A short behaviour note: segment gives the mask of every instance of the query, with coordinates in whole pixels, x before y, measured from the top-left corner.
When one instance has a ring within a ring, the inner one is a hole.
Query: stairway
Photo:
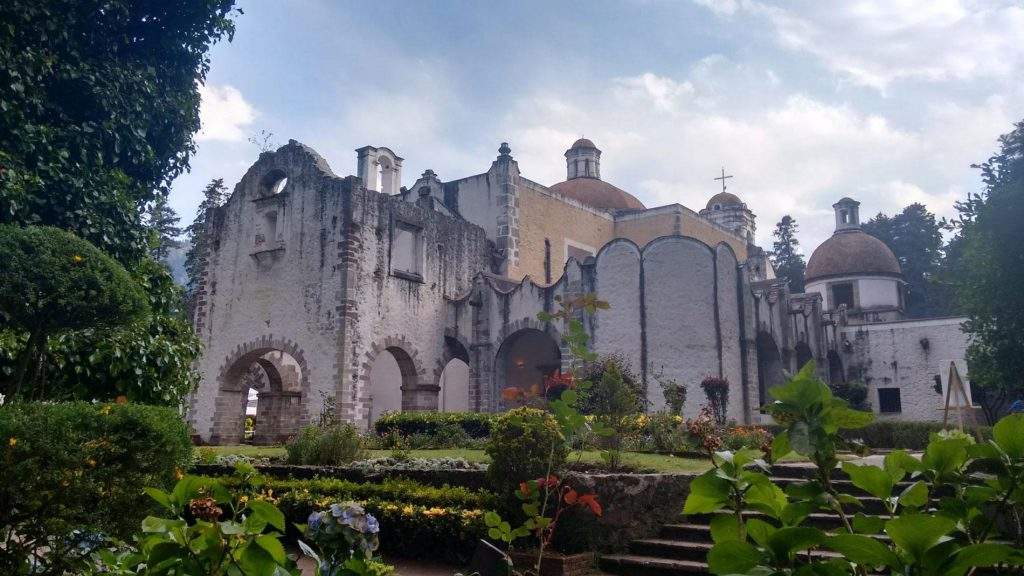
[[[604,555],[599,558],[599,566],[603,572],[624,576],[669,576],[707,573],[706,555],[712,546],[710,530],[711,515],[689,515],[681,518],[680,522],[663,525],[656,537],[636,540],[630,543],[628,553]],[[843,473],[836,470],[834,484],[840,492],[856,495],[864,505],[863,512],[874,515],[882,515],[884,508],[882,501],[867,495],[852,485]],[[812,476],[815,469],[810,466],[795,464],[773,466],[771,479],[780,486],[803,481]],[[810,515],[804,523],[828,530],[840,528],[841,519],[835,514],[821,512]],[[758,517],[759,513],[748,513],[749,517]],[[898,490],[910,483],[902,483]],[[682,501],[677,505],[682,509]]]

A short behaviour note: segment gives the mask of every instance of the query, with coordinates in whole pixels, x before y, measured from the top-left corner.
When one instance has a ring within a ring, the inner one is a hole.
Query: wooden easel
[[[958,420],[958,428],[961,432],[965,432],[965,424],[969,425],[978,442],[984,441],[977,427],[974,416],[974,410],[954,361],[950,361],[944,410],[943,428],[948,429],[949,415],[951,408],[956,411]],[[950,405],[955,393],[957,397],[954,406]]]

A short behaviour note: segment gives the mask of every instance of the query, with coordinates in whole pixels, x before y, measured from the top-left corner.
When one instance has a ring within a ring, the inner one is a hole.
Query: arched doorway
[[[498,351],[494,367],[497,405],[499,409],[508,408],[501,399],[501,392],[506,388],[515,387],[529,394],[544,394],[544,378],[559,370],[561,366],[561,353],[557,340],[544,331],[533,328],[524,328],[509,335],[502,343]]]
[[[844,372],[842,361],[838,353],[834,350],[830,350],[828,354],[829,379],[830,383],[838,383],[845,382],[845,370]]]
[[[403,348],[392,346],[381,351],[374,360],[369,372],[369,423],[370,427],[385,412],[402,411],[404,392],[413,388],[416,382],[417,371],[412,357]]]
[[[797,365],[796,368],[797,371],[801,370],[806,364],[814,359],[813,354],[809,346],[806,342],[799,342],[795,348]]]
[[[769,333],[762,331],[757,333],[756,346],[758,365],[759,399],[759,405],[764,406],[768,401],[768,390],[772,387],[785,383],[785,377],[782,359],[777,345],[774,339]]]
[[[297,432],[302,422],[302,394],[304,378],[302,360],[283,350],[272,348],[259,347],[241,355],[224,370],[221,377],[221,385],[216,402],[214,429],[211,442],[217,444],[237,444],[243,442],[263,445],[284,443]]]
[[[455,338],[446,335],[445,340],[445,351],[443,357],[445,363],[438,379],[439,391],[438,410],[444,412],[470,411],[469,391],[470,373],[468,350]]]

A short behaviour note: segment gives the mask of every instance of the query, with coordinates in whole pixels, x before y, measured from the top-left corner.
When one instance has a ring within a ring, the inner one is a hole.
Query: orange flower
[[[118,395],[115,400],[116,404],[121,405],[127,404],[128,400],[126,396],[124,395]]]
[[[15,447],[17,443],[17,438],[15,437],[10,437],[8,441],[8,445],[11,447]]]
[[[595,516],[601,516],[603,512],[602,508],[597,499],[597,495],[592,493],[579,496],[577,501],[582,505],[587,506]]]
[[[566,493],[564,497],[565,503],[570,506],[576,504],[579,496],[575,490],[570,488]]]
[[[512,402],[516,401],[520,399],[522,395],[522,390],[518,388],[514,387],[510,387],[502,390],[501,394],[504,401],[508,402]]]

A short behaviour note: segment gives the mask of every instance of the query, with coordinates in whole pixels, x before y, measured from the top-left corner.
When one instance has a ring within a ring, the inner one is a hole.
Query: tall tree
[[[184,230],[178,226],[180,218],[167,202],[167,196],[159,195],[150,206],[148,213],[147,224],[151,231],[151,245],[150,254],[152,258],[165,263],[171,250],[182,246],[178,238]]]
[[[208,49],[215,41],[233,35],[232,0],[6,0],[0,4],[0,202],[0,223],[49,225],[74,232],[128,265],[145,254],[147,235],[142,219],[142,208],[168,190],[170,182],[187,168],[195,147],[193,135],[199,128],[199,85],[204,81],[209,65]]]
[[[188,247],[185,259],[185,268],[187,276],[186,291],[189,298],[193,295],[198,286],[199,278],[202,272],[200,258],[205,251],[207,220],[210,210],[223,204],[227,193],[227,189],[222,178],[214,178],[203,190],[204,199],[199,206],[194,220],[185,230],[188,235]]]
[[[1024,121],[1016,123],[1013,131],[1000,137],[1000,151],[978,167],[982,172],[984,191],[957,205],[960,216],[956,221],[957,233],[952,243],[962,252],[955,285],[958,301],[968,318],[965,327],[972,336],[968,359],[974,396],[981,404],[990,423],[1002,415],[1011,402],[1024,397],[1024,292],[1021,288],[1024,284],[1024,213]]]
[[[773,234],[775,238],[771,255],[772,262],[775,267],[777,277],[782,278],[788,281],[791,291],[795,293],[804,293],[806,263],[799,247],[799,242],[796,237],[798,226],[796,220],[789,215],[785,215],[777,224]]]
[[[942,231],[948,224],[943,220],[938,220],[923,204],[913,203],[892,217],[880,213],[862,225],[864,231],[881,240],[892,250],[899,262],[907,285],[905,297],[907,315],[914,318],[949,315],[954,312],[949,293],[938,282],[938,274],[943,256],[943,244]]]

